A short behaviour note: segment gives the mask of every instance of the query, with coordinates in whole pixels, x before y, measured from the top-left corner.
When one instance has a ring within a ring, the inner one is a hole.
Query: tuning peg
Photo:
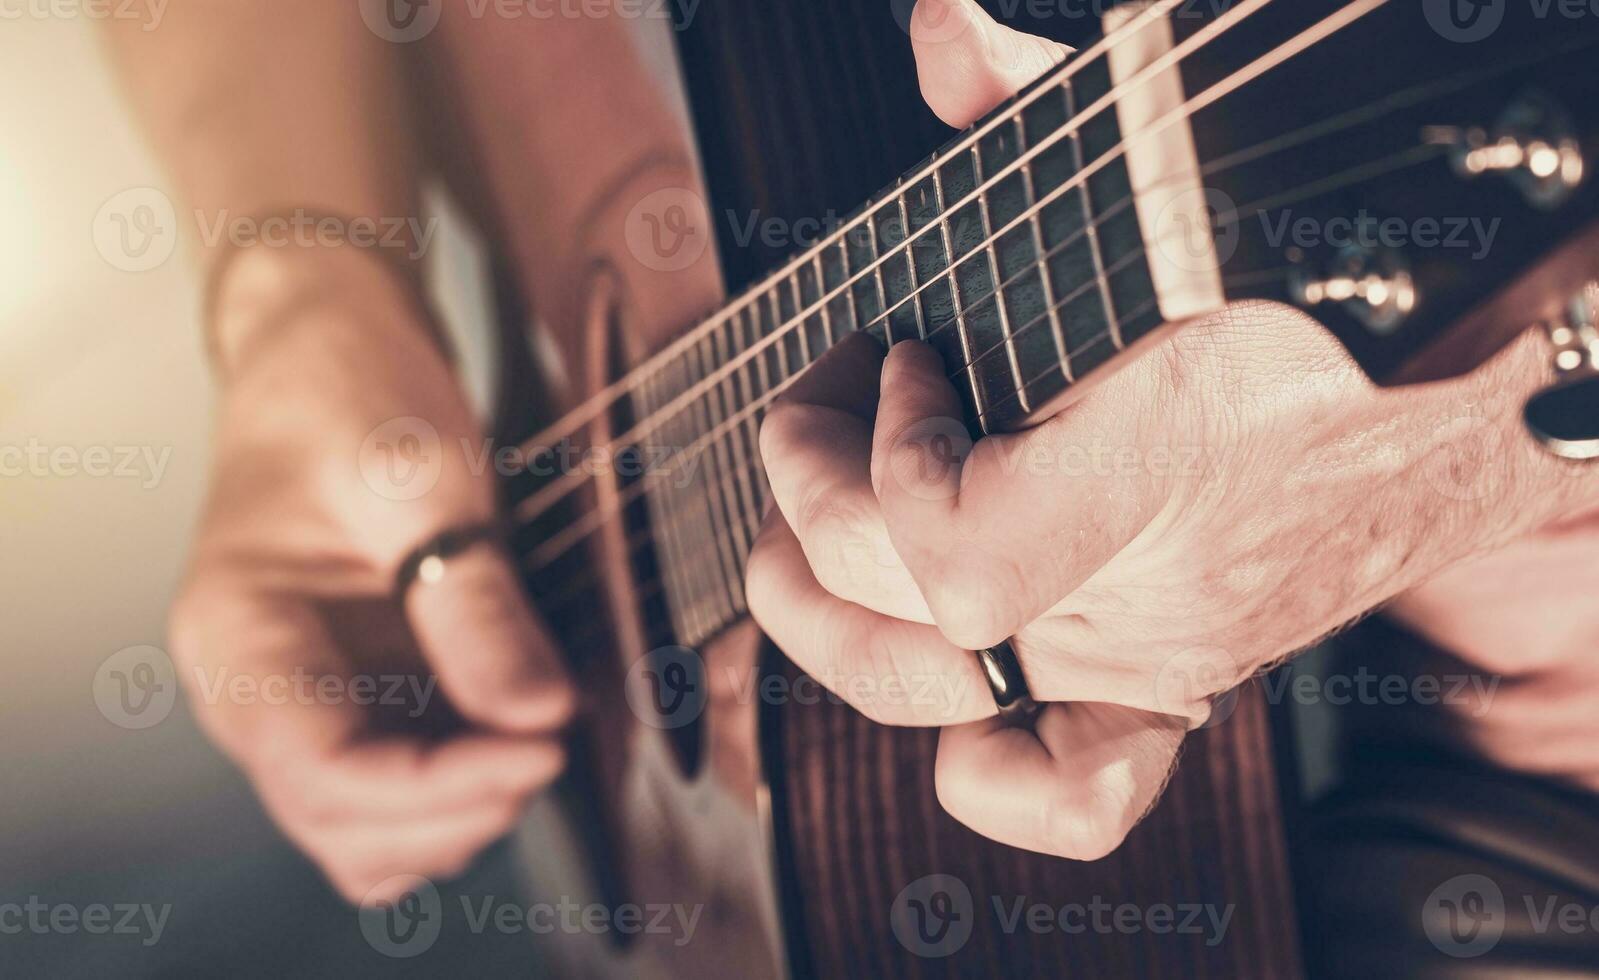
[[[1531,205],[1550,210],[1566,202],[1584,179],[1586,167],[1581,145],[1565,111],[1541,95],[1528,94],[1511,103],[1492,130],[1475,127],[1433,126],[1424,128],[1422,138],[1425,143],[1449,147],[1453,167],[1462,177],[1473,178],[1486,174],[1501,174],[1518,187]]]
[[[1565,321],[1545,325],[1555,349],[1554,363],[1558,381],[1529,400],[1524,409],[1524,421],[1530,432],[1546,450],[1562,458],[1584,460],[1599,458],[1599,330],[1595,326],[1599,313],[1599,281],[1589,284],[1573,302]]]

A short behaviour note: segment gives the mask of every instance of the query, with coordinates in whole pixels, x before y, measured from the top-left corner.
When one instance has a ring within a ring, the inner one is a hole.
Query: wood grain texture
[[[1190,736],[1177,771],[1161,802],[1113,856],[1091,863],[1053,858],[999,845],[978,836],[946,815],[936,801],[933,778],[937,731],[881,728],[848,707],[830,703],[781,708],[780,757],[773,768],[774,800],[788,815],[783,874],[793,879],[788,912],[806,956],[799,973],[827,977],[963,977],[986,976],[1284,978],[1300,975],[1299,946],[1266,707],[1258,688],[1250,687],[1224,722]],[[973,930],[966,944],[949,956],[928,958],[898,940],[890,921],[899,892],[926,875],[951,874],[970,889]],[[1016,904],[1089,905],[1097,900],[1111,906],[1172,907],[1178,924],[1193,907],[1203,906],[1191,932],[1117,929],[1111,912],[1104,932],[1088,920],[1082,933],[1005,925]],[[1219,931],[1208,917],[1211,909],[1228,920]]]

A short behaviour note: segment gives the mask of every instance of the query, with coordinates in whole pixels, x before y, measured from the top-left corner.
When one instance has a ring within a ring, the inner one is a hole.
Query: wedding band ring
[[[1004,723],[1013,727],[1030,727],[1041,709],[1032,697],[1011,641],[1007,640],[996,646],[975,652],[996,704],[1000,718]]]

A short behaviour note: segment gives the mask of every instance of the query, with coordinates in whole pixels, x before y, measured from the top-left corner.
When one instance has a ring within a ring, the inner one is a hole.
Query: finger
[[[764,418],[760,434],[761,455],[776,502],[799,538],[819,582],[835,595],[898,618],[931,623],[926,605],[892,547],[869,478],[871,430],[883,357],[882,347],[868,336],[855,334],[845,338],[801,375]]]
[[[909,24],[922,94],[929,106],[943,121],[957,128],[965,128],[1064,58],[1072,50],[1061,44],[998,24],[973,0],[918,0]]]
[[[779,512],[770,515],[749,556],[746,593],[752,616],[774,643],[814,679],[876,722],[895,725],[942,726],[993,716],[996,708],[973,655],[950,644],[935,628],[884,616],[832,595],[816,581],[798,541]]]
[[[463,734],[442,742],[375,734],[369,699],[355,697],[346,658],[335,648],[322,617],[302,600],[258,593],[245,583],[203,571],[173,606],[172,649],[197,720],[215,742],[249,774],[271,808],[299,812],[309,810],[326,819],[363,814],[409,817],[473,805],[482,800],[523,795],[550,782],[563,763],[560,747],[546,740],[484,733]],[[432,681],[421,677],[401,696],[407,711],[422,713],[433,696]],[[343,680],[335,697],[318,695],[322,678]],[[373,689],[373,698],[395,693]]]
[[[453,877],[463,872],[483,850],[513,829],[521,815],[520,807],[504,805],[410,822],[402,825],[355,825],[329,833],[319,833],[293,841],[315,861],[338,893],[351,903],[393,900],[403,894],[405,882],[391,882],[396,876]]]
[[[565,764],[564,748],[554,740],[505,735],[468,734],[435,744],[401,736],[377,739],[314,758],[275,757],[255,760],[247,766],[270,810],[291,822],[333,827],[348,822],[403,822],[524,801],[554,781]]]
[[[883,346],[869,334],[855,333],[847,336],[828,350],[799,376],[773,405],[793,403],[829,407],[868,421],[874,416],[879,392],[878,388],[884,356]]]
[[[872,478],[892,544],[918,585],[937,624],[954,643],[976,649],[995,645],[1026,627],[1090,577],[1149,524],[1163,503],[1161,485],[1150,470],[1071,465],[1081,441],[1116,440],[1127,424],[1105,410],[1105,399],[1092,409],[1077,407],[1024,434],[986,437],[971,445],[961,424],[957,397],[937,353],[921,343],[898,343],[885,360],[874,439]]]
[[[508,555],[487,542],[445,560],[439,580],[413,582],[405,598],[407,616],[424,655],[449,700],[465,717],[487,728],[505,732],[538,734],[556,731],[568,723],[575,709],[571,682],[556,653],[556,642],[535,619]]]
[[[1045,707],[1034,732],[1005,726],[996,720],[948,728],[941,733],[935,769],[935,785],[941,805],[954,818],[985,837],[1027,850],[1080,860],[1095,860],[1113,852],[1156,802],[1173,768],[1187,726],[1181,720],[1116,706],[1097,704],[1056,704]]]
[[[816,581],[831,595],[894,618],[932,624],[931,614],[913,578],[895,553],[870,476],[872,437],[870,423],[853,414],[824,406],[791,402],[779,406],[764,420],[759,441],[777,508],[798,541]]]
[[[834,596],[817,582],[796,538],[779,512],[769,517],[750,555],[747,596],[753,618],[780,649],[818,682],[878,723],[908,726],[951,725],[994,716],[996,708],[975,656],[930,627],[885,616]],[[1204,722],[1213,699],[1243,680],[1234,661],[1215,648],[1197,647],[1173,653],[1157,645],[1104,635],[1079,617],[1055,617],[1036,623],[1015,637],[1012,644],[1038,702],[1093,702],[1179,717],[1188,728]]]

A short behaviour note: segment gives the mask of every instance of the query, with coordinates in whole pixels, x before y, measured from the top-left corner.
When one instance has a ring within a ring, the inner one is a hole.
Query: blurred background
[[[165,609],[179,580],[205,486],[212,393],[198,338],[198,281],[170,226],[147,225],[137,207],[164,179],[133,125],[100,49],[98,24],[75,5],[9,4],[0,33],[0,152],[0,448],[0,661],[0,976],[434,976],[445,970],[506,977],[533,974],[532,939],[525,935],[445,935],[415,959],[390,959],[366,943],[355,912],[336,897],[261,812],[247,783],[200,734],[169,676],[127,693],[153,699],[135,718],[118,709],[118,677],[153,654],[132,648],[165,646]],[[432,249],[446,318],[468,336],[476,312],[472,247],[446,219],[447,247]],[[514,890],[503,848],[491,852],[465,880],[440,889],[447,903],[458,893],[509,899]],[[39,931],[24,927],[30,901],[37,906],[112,907],[108,923],[84,921]],[[107,236],[130,235],[144,271],[130,271]],[[140,906],[131,935],[117,930],[123,905]],[[481,345],[461,344],[474,375],[483,362]],[[146,923],[145,907],[161,922],[159,937]]]

